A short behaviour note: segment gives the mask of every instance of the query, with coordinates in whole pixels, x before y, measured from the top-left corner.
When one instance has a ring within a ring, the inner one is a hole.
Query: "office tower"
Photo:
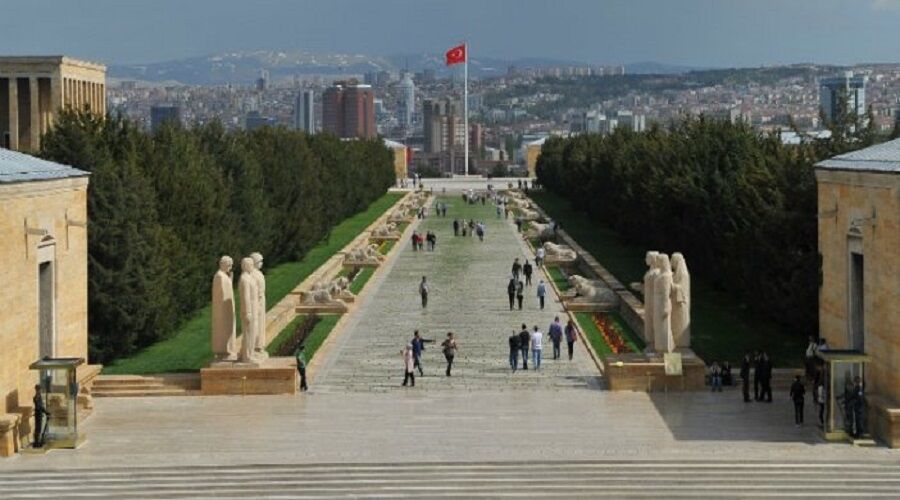
[[[259,91],[264,91],[268,89],[269,85],[269,70],[262,69],[259,76],[256,81],[256,89]]]
[[[314,94],[313,90],[308,89],[299,92],[295,99],[294,114],[294,125],[296,129],[305,131],[309,133],[316,133],[315,119]]]
[[[181,111],[180,107],[172,105],[160,105],[151,107],[151,130],[155,132],[166,122],[171,122],[177,125],[181,125]]]
[[[842,76],[825,78],[820,81],[820,106],[823,112],[826,123],[832,122],[841,113],[839,108],[842,97],[846,99],[846,113],[851,117],[855,116],[863,118],[866,113],[865,95],[866,77],[862,75],[854,76],[852,72],[845,72]]]
[[[402,126],[408,130],[412,127],[415,110],[415,85],[410,74],[405,73],[399,85],[400,89],[400,97],[398,109],[398,120]]]
[[[374,138],[377,134],[375,123],[374,102],[374,93],[370,85],[359,84],[356,80],[336,82],[323,93],[323,129],[342,138]]]

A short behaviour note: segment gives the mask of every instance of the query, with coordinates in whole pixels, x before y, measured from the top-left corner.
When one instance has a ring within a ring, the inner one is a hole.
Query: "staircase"
[[[165,374],[148,376],[130,375],[101,375],[96,378],[93,384],[92,393],[94,397],[136,397],[159,396],[181,396],[192,395],[200,390],[200,383],[199,374]]]
[[[53,498],[138,498],[166,499],[193,498],[483,498],[517,497],[532,498],[614,498],[631,497],[654,498],[843,497],[897,497],[900,487],[900,463],[861,463],[689,462],[579,462],[440,463],[198,466],[181,467],[11,471],[0,471],[0,489],[5,499]]]

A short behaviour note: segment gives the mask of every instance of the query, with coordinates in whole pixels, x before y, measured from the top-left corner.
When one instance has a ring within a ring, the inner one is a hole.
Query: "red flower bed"
[[[633,349],[626,343],[624,335],[618,326],[604,315],[598,314],[593,314],[592,318],[595,325],[612,351],[616,354],[633,352]]]

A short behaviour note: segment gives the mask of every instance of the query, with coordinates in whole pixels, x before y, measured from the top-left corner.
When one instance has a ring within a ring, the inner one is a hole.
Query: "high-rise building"
[[[426,153],[438,153],[451,150],[455,146],[465,144],[465,134],[460,103],[454,100],[448,99],[426,99],[423,103],[423,115],[424,147]]]
[[[260,75],[256,81],[256,89],[259,91],[264,91],[268,89],[269,85],[269,81],[270,75],[268,70],[260,69]]]
[[[863,75],[854,76],[853,72],[845,72],[842,76],[820,79],[820,106],[823,112],[826,122],[832,122],[840,113],[840,103],[842,99],[846,99],[846,112],[851,116],[855,115],[861,118],[866,115],[865,91],[867,78]]]
[[[305,131],[309,133],[315,133],[316,129],[315,122],[314,91],[309,88],[298,93],[295,100],[294,113],[294,125],[296,129]]]
[[[401,125],[408,130],[411,129],[415,112],[415,85],[410,74],[405,73],[399,84],[400,92],[400,96],[398,108],[398,120]]]
[[[99,115],[106,115],[106,67],[102,65],[73,59],[63,56],[27,57],[0,57],[0,147],[23,151],[36,151],[40,149],[41,136],[49,130],[61,110],[67,108],[86,110]]]
[[[172,105],[159,105],[151,107],[151,130],[155,132],[166,122],[171,122],[176,125],[181,125],[181,111],[180,107]]]
[[[342,138],[374,138],[377,134],[375,122],[374,101],[374,93],[371,86],[358,84],[355,80],[336,82],[323,93],[323,129]]]

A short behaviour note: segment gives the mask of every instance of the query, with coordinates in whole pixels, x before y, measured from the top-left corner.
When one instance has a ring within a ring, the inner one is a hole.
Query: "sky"
[[[156,62],[240,50],[306,50],[318,52],[382,55],[441,52],[463,39],[469,42],[472,57],[484,56],[508,59],[539,57],[599,64],[619,64],[649,61],[697,67],[741,67],[803,62],[846,64],[869,62],[900,62],[900,0],[292,0],[0,0],[0,55],[60,54],[112,64]]]

